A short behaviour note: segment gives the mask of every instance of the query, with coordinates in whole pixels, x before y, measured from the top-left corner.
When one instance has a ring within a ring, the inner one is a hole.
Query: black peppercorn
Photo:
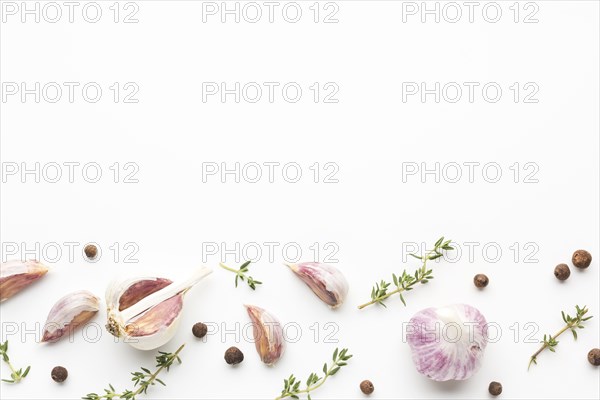
[[[63,382],[67,379],[68,375],[68,371],[63,367],[61,366],[57,366],[53,368],[51,372],[51,376],[54,381],[59,383]]]
[[[98,250],[96,246],[92,244],[89,244],[85,246],[84,251],[85,254],[88,259],[92,260],[97,256]]]
[[[501,394],[502,392],[502,387],[501,383],[493,381],[489,384],[489,388],[488,389],[490,394],[494,396],[497,396]]]
[[[590,350],[588,354],[588,360],[592,365],[596,366],[600,366],[600,350],[599,348],[595,348],[591,350]]]
[[[193,335],[198,338],[203,338],[207,333],[207,326],[203,323],[199,322],[195,324],[194,323],[192,330]]]
[[[364,394],[368,395],[372,394],[374,390],[374,386],[371,381],[367,380],[365,380],[360,383],[360,389]]]
[[[482,274],[476,274],[474,278],[474,282],[475,286],[479,288],[483,288],[487,286],[489,282],[489,278],[486,275]]]
[[[225,353],[224,360],[225,358],[226,363],[230,365],[234,365],[238,364],[242,362],[244,358],[244,356],[240,349],[236,347],[230,347]]]
[[[592,258],[591,254],[588,251],[584,250],[578,250],[573,253],[572,260],[573,265],[579,268],[583,269],[587,268],[591,264]]]
[[[567,265],[563,263],[564,264],[559,264],[555,267],[554,272],[555,277],[560,280],[563,281],[569,278],[570,274],[570,270],[568,266]]]

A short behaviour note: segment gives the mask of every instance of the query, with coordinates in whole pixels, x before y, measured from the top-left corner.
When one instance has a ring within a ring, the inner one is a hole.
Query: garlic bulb
[[[298,264],[289,264],[288,267],[309,286],[318,297],[332,308],[336,308],[342,305],[346,297],[349,287],[347,280],[341,272],[336,268],[328,264],[313,262],[306,262]]]
[[[107,330],[116,337],[123,337],[128,344],[135,348],[142,350],[150,350],[155,349],[163,345],[173,338],[179,325],[183,304],[183,298],[186,292],[193,286],[212,272],[208,267],[201,267],[189,278],[181,282],[175,283],[168,279],[153,277],[146,277],[132,278],[120,281],[114,281],[108,288],[106,292],[107,312],[108,321],[106,325]]]
[[[0,302],[4,301],[16,294],[29,285],[42,277],[48,272],[48,268],[39,262],[33,260],[29,260],[24,262],[19,260],[12,260],[0,264]]]
[[[100,299],[88,291],[80,290],[69,294],[59,299],[50,311],[45,324],[42,342],[50,342],[56,341],[66,334],[72,332],[73,330],[89,321],[99,310],[99,305]]]
[[[421,311],[411,318],[407,328],[407,340],[411,348],[413,360],[418,372],[436,381],[463,380],[470,378],[480,368],[482,359],[487,342],[487,323],[483,315],[474,307],[464,304],[458,304],[439,308],[428,308]]]
[[[253,333],[256,349],[262,361],[268,365],[273,365],[282,356],[285,349],[285,343],[282,326],[278,319],[273,315],[262,308],[250,305],[246,305],[247,312],[251,319],[253,324]]]

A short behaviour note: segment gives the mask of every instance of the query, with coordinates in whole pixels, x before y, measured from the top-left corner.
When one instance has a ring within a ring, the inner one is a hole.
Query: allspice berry
[[[588,360],[592,365],[596,366],[600,366],[600,350],[599,348],[595,348],[591,350],[590,350],[588,354]]]
[[[572,260],[573,265],[579,268],[583,269],[587,268],[591,264],[592,258],[591,254],[588,251],[584,250],[578,250],[573,253]]]
[[[365,380],[360,383],[360,389],[364,394],[368,395],[372,394],[374,390],[374,386],[371,381],[367,380]]]
[[[561,281],[563,281],[569,278],[570,274],[570,270],[567,264],[561,263],[563,264],[559,264],[555,267],[554,272],[555,277]]]
[[[501,383],[493,381],[489,384],[489,388],[488,389],[490,394],[494,396],[497,396],[501,394],[502,392],[502,387]]]
[[[64,367],[60,366],[57,366],[52,369],[51,374],[52,379],[56,382],[61,383],[65,381],[67,379],[68,375],[68,371]]]
[[[98,252],[98,250],[96,246],[92,244],[89,244],[85,246],[84,251],[85,254],[88,259],[92,260],[97,256]]]
[[[489,282],[489,278],[484,274],[476,274],[474,278],[474,282],[475,286],[479,288],[483,288],[487,286]]]
[[[231,365],[235,365],[240,363],[244,360],[244,356],[240,349],[236,347],[230,347],[230,348],[226,350],[224,358],[227,364]]]
[[[203,338],[207,333],[207,326],[203,323],[199,322],[195,324],[194,323],[192,330],[193,335],[198,338]]]

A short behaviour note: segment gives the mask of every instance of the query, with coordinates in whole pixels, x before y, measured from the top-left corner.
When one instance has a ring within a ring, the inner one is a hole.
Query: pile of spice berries
[[[572,258],[572,264],[579,269],[585,269],[589,267],[591,263],[592,259],[591,255],[588,251],[584,250],[578,250],[573,253]],[[571,272],[569,267],[567,264],[561,263],[556,266],[554,270],[554,274],[557,279],[561,281],[567,280],[570,276]]]

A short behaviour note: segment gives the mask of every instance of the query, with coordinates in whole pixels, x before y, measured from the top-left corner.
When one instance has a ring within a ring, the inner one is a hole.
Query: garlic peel
[[[42,277],[48,272],[48,268],[40,262],[33,260],[24,261],[18,260],[12,260],[0,264],[0,303],[11,297],[25,288]]]
[[[413,360],[418,372],[436,381],[459,380],[468,379],[479,370],[487,343],[487,323],[485,317],[474,307],[464,304],[459,304],[438,308],[428,308],[420,311],[412,317],[408,325],[406,338],[411,348]]]
[[[88,291],[80,290],[66,295],[59,299],[51,309],[48,315],[44,328],[42,342],[51,342],[59,340],[63,336],[71,332],[91,319],[99,310],[99,305],[100,299]]]
[[[282,326],[278,319],[271,313],[259,307],[251,305],[245,305],[248,314],[252,322],[254,340],[256,349],[260,357],[262,362],[268,365],[272,365],[280,359],[284,352],[285,348],[285,343]]]
[[[336,268],[328,264],[313,262],[306,262],[297,264],[286,264],[298,277],[307,284],[318,297],[332,308],[336,308],[342,305],[347,295],[349,288],[348,282],[343,274]]]

